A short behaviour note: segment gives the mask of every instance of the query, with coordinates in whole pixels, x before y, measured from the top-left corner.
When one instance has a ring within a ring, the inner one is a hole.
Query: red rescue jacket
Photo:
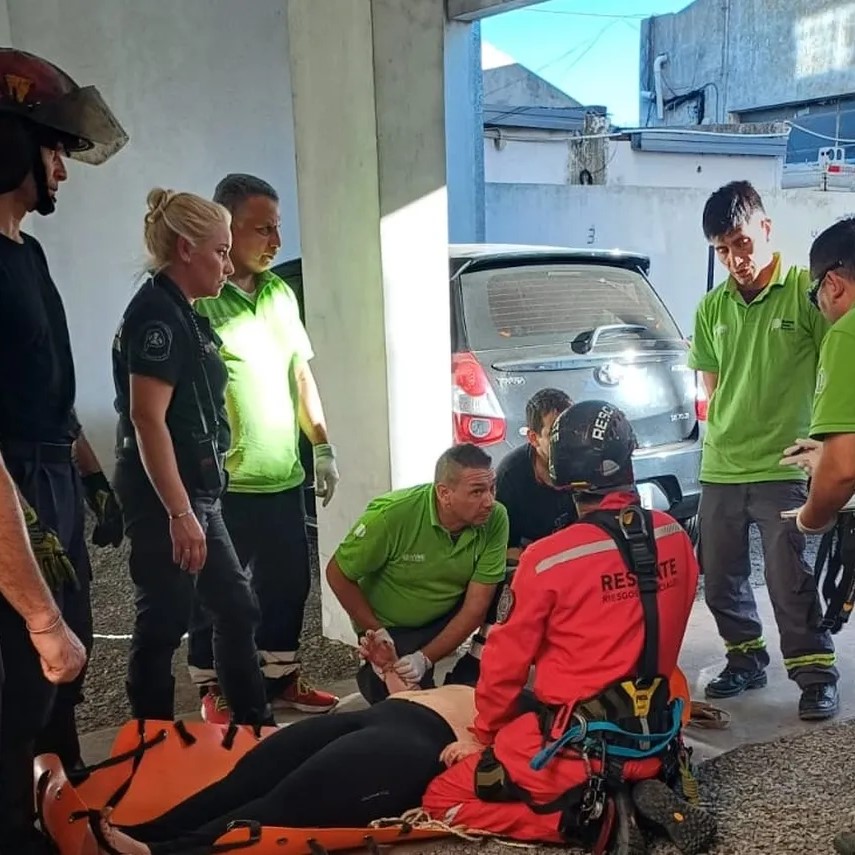
[[[614,541],[600,528],[580,521],[529,546],[523,553],[511,586],[510,609],[506,602],[502,622],[493,627],[482,656],[480,677],[476,690],[477,714],[473,731],[481,742],[491,745],[498,730],[518,715],[517,700],[526,683],[531,665],[535,665],[534,693],[542,703],[572,705],[599,693],[609,685],[636,672],[644,640],[643,613],[635,578],[631,575]],[[675,669],[696,592],[699,572],[691,541],[679,523],[665,512],[652,512],[658,553],[659,673],[669,676]],[[632,493],[617,493],[607,496],[599,507],[614,510],[639,501]]]

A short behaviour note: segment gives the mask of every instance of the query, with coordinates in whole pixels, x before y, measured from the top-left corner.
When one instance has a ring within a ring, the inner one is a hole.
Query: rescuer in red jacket
[[[690,540],[678,522],[663,512],[642,510],[634,485],[632,454],[638,444],[625,414],[603,401],[584,401],[562,412],[551,432],[550,472],[555,485],[573,492],[581,520],[529,546],[523,553],[511,587],[506,590],[482,658],[472,742],[455,743],[443,755],[450,768],[432,782],[423,805],[434,818],[519,839],[552,842],[580,840],[599,852],[644,853],[644,840],[634,822],[634,807],[643,818],[662,827],[683,852],[701,852],[716,835],[712,817],[680,800],[664,782],[677,778],[681,701],[671,701],[667,676],[674,672],[696,591],[698,567]],[[532,693],[524,693],[531,666],[536,667]],[[624,782],[645,781],[630,790]]]

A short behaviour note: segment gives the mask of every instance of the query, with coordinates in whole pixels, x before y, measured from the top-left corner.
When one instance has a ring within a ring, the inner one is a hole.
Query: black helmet
[[[40,198],[38,211],[48,214],[54,207],[46,195],[45,179],[39,150],[41,146],[55,148],[61,143],[70,157],[95,165],[103,163],[126,144],[128,136],[95,87],[79,87],[66,73],[51,63],[30,53],[10,48],[0,48],[0,194],[17,188],[32,170],[35,176]]]
[[[574,405],[563,411],[555,421],[550,432],[549,474],[556,487],[568,487],[577,492],[605,492],[634,482],[632,455],[638,445],[632,426],[622,411],[602,400],[587,400]]]

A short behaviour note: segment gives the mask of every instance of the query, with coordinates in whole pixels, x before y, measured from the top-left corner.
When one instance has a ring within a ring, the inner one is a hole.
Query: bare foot
[[[133,839],[110,824],[106,818],[102,817],[100,823],[101,835],[114,852],[118,852],[122,855],[151,855],[151,851],[147,845]],[[110,851],[101,844],[99,848],[99,855],[111,855]]]

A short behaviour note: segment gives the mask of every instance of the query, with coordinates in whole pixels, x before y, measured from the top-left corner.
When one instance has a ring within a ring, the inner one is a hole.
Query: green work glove
[[[103,472],[96,472],[82,478],[87,503],[94,514],[97,522],[92,535],[92,541],[96,546],[103,547],[110,545],[117,548],[124,537],[124,529],[122,512],[116,497]]]
[[[21,504],[32,550],[44,578],[51,589],[55,591],[67,583],[72,583],[75,587],[79,586],[78,577],[72,564],[56,533],[42,526],[33,508],[22,497]]]

